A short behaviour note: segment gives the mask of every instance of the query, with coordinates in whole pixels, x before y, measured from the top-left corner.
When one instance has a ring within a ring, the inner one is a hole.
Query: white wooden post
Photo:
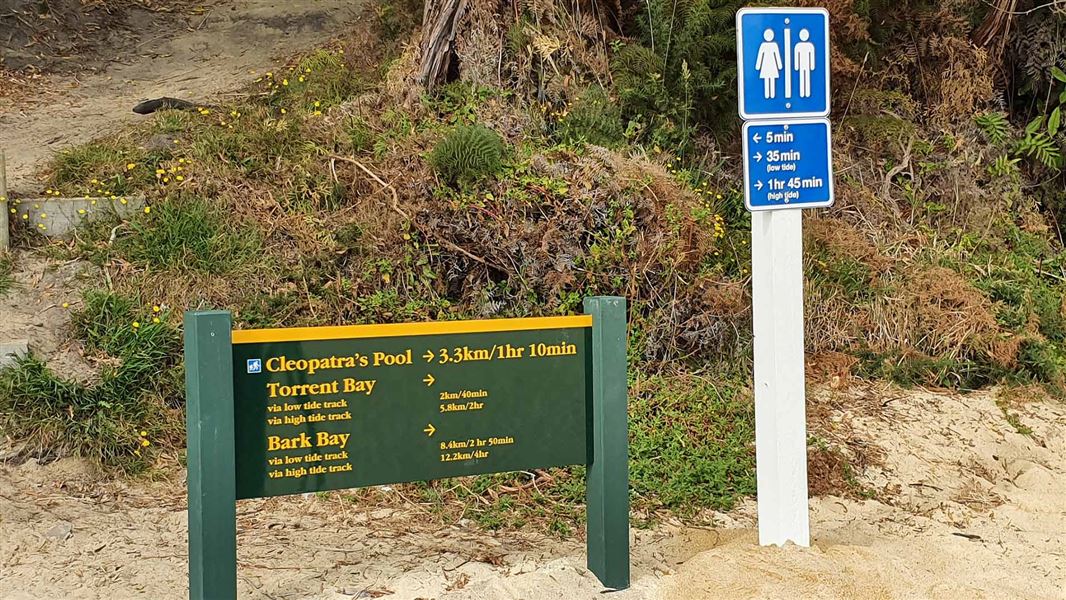
[[[806,442],[803,316],[802,211],[797,209],[752,212],[752,249],[754,356],[758,525],[760,545],[783,544],[789,540],[801,546],[809,546],[809,529]]]
[[[9,238],[9,213],[7,196],[6,173],[6,158],[3,150],[0,148],[0,252],[7,251],[10,245]]]

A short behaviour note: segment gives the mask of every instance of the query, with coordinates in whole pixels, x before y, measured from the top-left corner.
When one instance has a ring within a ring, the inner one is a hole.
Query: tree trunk
[[[455,44],[458,27],[468,8],[468,0],[427,0],[425,4],[421,45],[421,62],[417,79],[429,92],[436,84],[445,80],[455,58]]]

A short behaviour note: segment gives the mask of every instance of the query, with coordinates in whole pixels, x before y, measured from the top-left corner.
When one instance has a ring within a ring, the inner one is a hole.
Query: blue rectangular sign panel
[[[832,206],[834,200],[831,143],[831,127],[827,118],[804,120],[774,120],[746,122],[743,127],[743,139],[745,203],[750,211],[790,208],[815,208]]]
[[[829,29],[829,15],[823,8],[742,8],[737,14],[738,94],[740,117],[746,119],[826,117],[830,112]]]

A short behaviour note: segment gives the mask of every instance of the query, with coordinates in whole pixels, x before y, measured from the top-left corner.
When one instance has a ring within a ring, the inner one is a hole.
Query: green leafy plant
[[[1048,113],[1038,115],[1029,122],[1025,130],[1025,137],[1020,141],[1015,150],[1016,154],[1031,157],[1044,166],[1050,168],[1056,168],[1062,165],[1062,150],[1056,138],[1062,127],[1062,117],[1063,109],[1066,105],[1066,86],[1059,93],[1056,101],[1048,107]],[[1050,70],[1052,81],[1061,84],[1066,84],[1066,72],[1054,65]]]
[[[649,0],[635,21],[643,44],[659,57],[663,68],[658,71],[675,104],[691,107],[695,117],[701,124],[713,130],[733,127],[733,121],[727,117],[735,112],[736,93],[735,86],[736,74],[735,13],[744,4],[731,0]]]
[[[429,161],[436,173],[450,184],[461,183],[472,183],[499,172],[503,165],[504,143],[496,132],[482,125],[460,125],[447,134],[435,147],[429,157]]]
[[[1004,143],[1008,138],[1010,131],[1010,124],[1006,114],[1001,112],[989,112],[976,116],[974,119],[975,123],[982,131],[989,141],[997,145]]]
[[[608,147],[615,147],[624,141],[624,133],[621,111],[602,87],[594,86],[584,91],[576,100],[570,110],[560,119],[556,132],[558,139],[567,142],[582,141],[591,144]]]

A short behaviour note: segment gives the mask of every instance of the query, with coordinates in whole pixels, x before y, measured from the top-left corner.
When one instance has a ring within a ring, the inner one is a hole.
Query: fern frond
[[[987,138],[994,144],[1002,144],[1007,138],[1010,126],[1005,114],[1001,112],[990,112],[974,117],[975,123],[982,131]]]

